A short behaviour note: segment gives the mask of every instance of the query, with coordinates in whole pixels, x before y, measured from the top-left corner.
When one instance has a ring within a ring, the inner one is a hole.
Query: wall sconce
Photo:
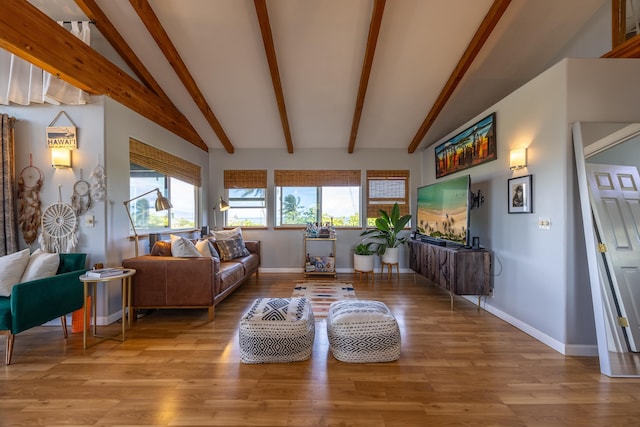
[[[526,156],[526,148],[515,148],[510,151],[510,170],[518,170],[527,167]]]
[[[220,196],[219,203],[213,207],[214,230],[217,230],[217,222],[216,207],[222,212],[229,210],[230,207],[228,203]]]
[[[57,169],[64,168],[71,168],[71,150],[66,148],[51,148],[51,157],[52,167]]]

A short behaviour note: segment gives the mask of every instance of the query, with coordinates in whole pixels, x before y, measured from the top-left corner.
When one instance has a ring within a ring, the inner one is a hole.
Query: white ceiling
[[[373,0],[266,0],[294,148],[348,148],[373,4]],[[491,5],[493,0],[387,0],[354,151],[367,148],[400,148],[407,149]],[[254,4],[252,0],[148,0],[235,149],[274,148],[287,149]],[[430,145],[485,109],[557,61],[561,52],[607,0],[513,0],[450,100],[423,140],[419,148]],[[95,0],[181,112],[185,115],[210,148],[223,148],[217,137],[127,0]],[[28,0],[56,20],[87,19],[73,0]],[[107,57],[114,55],[96,29],[92,28],[92,45]]]

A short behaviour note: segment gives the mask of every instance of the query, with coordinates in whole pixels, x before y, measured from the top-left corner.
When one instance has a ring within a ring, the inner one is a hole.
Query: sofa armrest
[[[256,240],[245,240],[244,243],[245,243],[245,247],[250,251],[248,252],[255,254],[260,255],[260,250],[261,242]]]
[[[12,289],[10,301],[12,316],[12,333],[16,334],[32,327],[37,326],[64,315],[83,307],[84,301],[83,285],[79,278],[86,270],[82,269],[15,285]]]

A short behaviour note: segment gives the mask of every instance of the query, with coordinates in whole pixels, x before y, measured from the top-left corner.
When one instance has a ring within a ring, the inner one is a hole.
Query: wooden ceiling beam
[[[353,119],[348,149],[348,153],[353,153],[358,132],[371,70],[382,20],[386,0],[375,0],[370,24],[368,37],[364,59],[361,74],[355,109]]]
[[[268,63],[281,121],[287,147],[288,153],[293,153],[293,146],[291,133],[286,108],[279,71],[269,18],[265,0],[254,0],[255,9],[260,27],[263,42]]]
[[[95,95],[106,95],[118,102],[188,141],[203,150],[208,151],[207,146],[182,114],[172,105],[152,92],[43,13],[25,0],[2,0],[3,11],[0,15],[0,47],[41,68],[76,87]]]
[[[228,153],[233,154],[234,148],[225,132],[206,100],[192,76],[147,0],[130,0],[130,3],[164,55],[167,59],[211,127]]]
[[[640,58],[640,36],[635,36],[629,39],[622,43],[617,46],[610,51],[601,56],[604,58]]]
[[[416,150],[430,128],[450,98],[472,63],[511,2],[511,0],[495,0],[483,20],[442,90],[413,139],[408,148],[408,152],[412,153]]]
[[[95,22],[96,27],[146,87],[165,100],[171,102],[168,96],[139,59],[115,27],[94,0],[75,0],[75,2],[88,18]]]

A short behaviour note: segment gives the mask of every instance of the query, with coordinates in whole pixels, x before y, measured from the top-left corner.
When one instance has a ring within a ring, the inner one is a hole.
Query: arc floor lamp
[[[131,199],[127,200],[123,202],[125,206],[133,231],[134,235],[135,249],[135,256],[138,257],[138,236],[133,219],[131,215],[130,208],[130,203],[133,201],[143,197],[154,192],[154,191],[158,194],[155,203],[155,211],[162,211],[170,209],[173,207],[169,199],[163,196],[158,187],[154,189],[139,195]]]

